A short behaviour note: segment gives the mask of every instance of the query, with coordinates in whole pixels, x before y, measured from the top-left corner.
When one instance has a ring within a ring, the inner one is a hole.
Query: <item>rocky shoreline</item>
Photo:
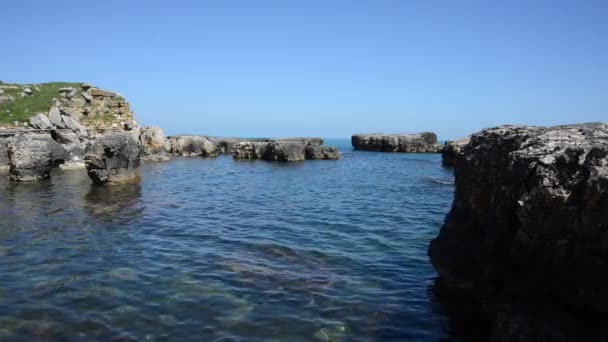
[[[608,328],[598,323],[608,312],[608,278],[605,272],[608,262],[608,246],[605,239],[608,228],[608,125],[597,123],[551,127],[505,126],[484,130],[471,136],[469,142],[463,145],[455,144],[446,160],[455,168],[455,193],[453,205],[438,236],[431,242],[428,254],[439,275],[442,285],[452,290],[467,292],[479,302],[480,310],[490,319],[492,340],[500,341],[577,340],[600,340],[608,335]]]
[[[340,156],[336,148],[323,145],[323,138],[298,138],[256,139],[224,138],[199,135],[185,135],[165,137],[161,127],[139,126],[126,100],[118,94],[83,83],[78,87],[60,87],[48,107],[48,113],[38,113],[30,118],[27,129],[18,122],[11,128],[0,127],[0,171],[8,170],[10,179],[17,181],[31,181],[49,178],[53,167],[60,167],[65,169],[86,168],[94,184],[101,185],[127,182],[137,179],[137,169],[142,161],[167,161],[173,156],[215,157],[222,154],[232,154],[234,159],[256,159],[281,162],[293,162],[312,159],[338,160]],[[27,93],[23,92],[23,97],[36,95],[40,88],[32,86]],[[6,96],[5,103],[16,101],[15,97]],[[17,90],[22,88],[11,84]]]

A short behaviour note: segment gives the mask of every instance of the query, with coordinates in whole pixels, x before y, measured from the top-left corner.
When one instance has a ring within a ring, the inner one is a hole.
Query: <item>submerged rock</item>
[[[356,134],[351,136],[351,143],[354,149],[359,150],[364,150],[386,152],[435,153],[438,151],[437,138],[436,134],[431,132],[424,132],[416,134]]]
[[[52,166],[64,163],[67,160],[69,160],[69,155],[65,149],[51,138],[50,134],[25,133],[27,134],[18,134],[11,138],[8,143],[8,155],[10,164],[9,171],[11,180],[20,181],[28,181],[39,180],[50,177],[50,173]]]
[[[581,124],[555,127],[505,126],[485,130],[473,135],[455,164],[455,195],[452,208],[438,237],[431,242],[429,255],[442,283],[453,289],[468,289],[478,296],[505,298],[507,302],[519,299],[531,306],[544,307],[543,302],[555,302],[557,307],[584,312],[591,318],[608,313],[608,162],[608,124]],[[534,326],[517,325],[517,318],[502,311],[494,316],[500,319],[499,326],[504,328],[514,324],[523,329],[535,329]],[[523,341],[530,340],[528,336],[535,336],[534,332],[517,332]],[[574,321],[567,320],[553,325],[558,331]]]
[[[10,162],[10,160],[8,154],[8,139],[1,137],[0,138],[0,171],[5,171],[9,170]]]
[[[139,179],[138,169],[140,165],[141,149],[138,143],[133,138],[131,134],[125,133],[118,133],[101,137],[93,143],[89,152],[85,157],[85,161],[88,174],[95,184],[100,185],[110,183],[121,183]]]

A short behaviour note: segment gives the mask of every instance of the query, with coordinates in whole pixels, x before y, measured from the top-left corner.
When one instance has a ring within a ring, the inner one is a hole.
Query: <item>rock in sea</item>
[[[466,137],[461,139],[449,141],[446,141],[444,145],[441,149],[442,161],[443,164],[449,166],[454,166],[457,162],[457,161],[461,154],[462,149],[469,143],[471,137]]]
[[[103,136],[97,139],[92,145],[90,150],[85,157],[85,161],[88,174],[95,184],[99,185],[120,183],[137,180],[139,179],[138,169],[140,165],[141,155],[141,148],[137,141],[128,133],[120,133]]]
[[[425,132],[416,134],[354,134],[351,138],[351,142],[354,149],[358,150],[362,150],[386,152],[434,153],[436,153],[439,148],[436,134],[431,132]]]
[[[552,127],[508,126],[487,129],[471,136],[470,142],[464,146],[455,165],[455,195],[453,205],[439,234],[430,244],[429,255],[442,283],[453,289],[471,290],[475,295],[500,302],[491,307],[504,307],[518,301],[539,308],[550,302],[568,314],[576,310],[594,319],[608,313],[608,168],[608,125],[599,123]],[[547,331],[539,332],[521,330],[537,329],[538,325],[522,326],[521,320],[504,310],[494,311],[495,328],[503,334],[517,331],[516,336],[508,335],[507,339],[529,336],[544,336],[552,340]],[[569,321],[561,320],[550,325],[561,332]],[[553,315],[556,309],[547,309]]]
[[[11,138],[8,143],[8,155],[10,164],[9,171],[10,179],[18,181],[28,181],[39,180],[50,177],[50,173],[52,166],[63,163],[70,158],[66,150],[58,143],[51,138],[50,134],[26,133],[22,134],[18,134]]]

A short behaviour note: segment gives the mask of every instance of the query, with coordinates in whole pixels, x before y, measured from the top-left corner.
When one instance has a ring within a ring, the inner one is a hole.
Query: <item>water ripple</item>
[[[312,161],[294,164],[277,164],[262,162],[236,162],[227,156],[213,159],[175,158],[172,162],[144,164],[141,184],[109,188],[90,187],[86,173],[78,171],[56,171],[51,181],[20,185],[0,180],[0,340],[118,340],[303,341],[436,340],[445,337],[442,314],[434,310],[427,289],[435,275],[424,252],[429,240],[436,234],[451,203],[453,181],[449,170],[442,168],[437,155],[354,152],[341,147],[341,161]]]

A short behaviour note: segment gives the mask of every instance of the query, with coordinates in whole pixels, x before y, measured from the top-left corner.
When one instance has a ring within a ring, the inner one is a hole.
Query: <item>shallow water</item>
[[[442,307],[432,300],[435,274],[425,253],[429,240],[436,235],[451,204],[453,190],[451,170],[441,167],[439,155],[351,152],[348,141],[327,141],[341,147],[342,159],[338,161],[310,161],[288,164],[233,160],[228,155],[215,158],[174,158],[171,162],[143,164],[141,184],[108,188],[93,187],[83,171],[56,171],[51,180],[32,184],[16,184],[0,179],[0,340],[173,340],[245,340],[308,341],[435,340],[451,337]]]

